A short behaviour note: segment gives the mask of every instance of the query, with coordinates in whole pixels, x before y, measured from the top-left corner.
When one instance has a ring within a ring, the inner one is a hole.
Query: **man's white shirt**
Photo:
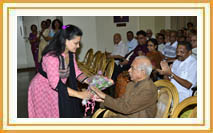
[[[163,53],[163,50],[165,46],[165,44],[161,43],[162,44],[158,45],[158,51],[161,51],[159,52]]]
[[[197,60],[197,48],[193,48],[192,50],[192,54]]]
[[[167,57],[174,58],[176,57],[176,50],[178,43],[176,40],[172,45],[170,45],[171,43],[170,42],[166,43],[164,48],[162,54]]]
[[[134,37],[132,40],[127,42],[128,48],[128,52],[132,51],[133,50],[137,47],[138,43],[138,42]]]
[[[119,44],[115,45],[114,46],[113,51],[111,55],[119,55],[123,57],[125,57],[125,56],[128,52],[128,48],[127,44],[123,43],[123,41],[120,41]],[[119,62],[117,59],[115,62],[118,66]]]
[[[171,81],[176,87],[178,91],[179,95],[179,102],[183,101],[186,98],[192,96],[192,88],[196,86],[197,84],[197,60],[191,55],[183,61],[175,60],[173,64],[172,65],[172,69],[171,69],[174,74],[181,78],[186,80],[192,84],[191,88],[189,89],[184,87],[178,83],[175,79],[171,79]]]

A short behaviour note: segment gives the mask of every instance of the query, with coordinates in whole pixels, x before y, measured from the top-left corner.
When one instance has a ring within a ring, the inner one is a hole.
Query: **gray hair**
[[[138,64],[138,69],[141,70],[145,70],[147,76],[150,76],[152,71],[152,66],[151,61],[150,64],[144,63],[142,63]],[[144,56],[138,56],[134,59],[146,59],[150,61],[150,60],[148,57]]]

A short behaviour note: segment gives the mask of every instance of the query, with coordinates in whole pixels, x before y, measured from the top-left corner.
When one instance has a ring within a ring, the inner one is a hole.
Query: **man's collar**
[[[135,82],[133,83],[135,83],[134,87],[136,87],[140,84],[149,80],[151,78],[147,77],[145,79]]]
[[[191,54],[184,60],[180,62],[186,62],[191,59]]]
[[[122,40],[116,45],[119,45],[123,43]]]

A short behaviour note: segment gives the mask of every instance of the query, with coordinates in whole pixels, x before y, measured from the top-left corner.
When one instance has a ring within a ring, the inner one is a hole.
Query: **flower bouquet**
[[[102,91],[103,90],[109,87],[114,84],[113,80],[109,79],[106,77],[104,77],[101,71],[98,71],[98,74],[93,76],[88,79],[89,85],[87,90],[92,92],[94,95],[95,93],[91,88],[91,86],[94,86]],[[95,105],[95,99],[94,97],[90,100],[86,99],[82,100],[82,104],[85,105],[85,113],[84,115],[86,116],[87,109],[88,111],[90,108],[90,104],[92,107],[92,112],[90,113],[93,113]]]

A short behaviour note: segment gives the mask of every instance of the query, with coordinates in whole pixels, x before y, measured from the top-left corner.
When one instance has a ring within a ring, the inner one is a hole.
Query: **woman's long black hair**
[[[62,54],[65,50],[66,45],[65,44],[66,40],[71,40],[75,37],[78,36],[82,36],[83,34],[81,30],[77,27],[73,25],[68,25],[64,26],[64,28],[55,33],[55,34],[53,38],[49,43],[50,44],[46,46],[42,53],[42,56],[46,55],[48,53],[54,56],[58,56]]]

